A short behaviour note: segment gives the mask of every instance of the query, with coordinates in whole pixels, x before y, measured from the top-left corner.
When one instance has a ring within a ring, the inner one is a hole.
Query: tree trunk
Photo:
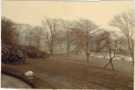
[[[110,61],[104,65],[104,68],[106,68],[110,63]]]
[[[112,59],[110,63],[111,63],[112,70],[115,71],[113,63],[113,61]]]
[[[86,56],[86,60],[87,62],[85,63],[89,64],[89,57],[90,55],[87,51]]]
[[[134,48],[135,50],[134,45],[134,40],[132,38],[132,61],[134,66]]]
[[[49,47],[50,53],[52,56],[54,53],[54,48],[53,43],[52,41]]]
[[[108,68],[106,67],[110,65],[108,64],[110,64],[113,71],[115,71],[113,63],[113,59],[111,57],[108,63],[104,65],[104,68]]]
[[[53,50],[54,49],[50,48],[50,54],[53,55]]]
[[[66,47],[67,51],[67,55],[69,55],[70,51],[70,43],[68,38],[67,41],[67,49]]]
[[[108,57],[109,55],[109,60],[107,64],[104,65],[104,68],[108,68],[106,67],[110,65],[108,64],[110,64],[113,71],[115,71],[113,63],[113,60],[115,56],[116,52],[115,51],[113,52],[112,51],[109,47],[109,53]],[[113,57],[112,55],[113,54]]]
[[[133,66],[134,64],[134,43],[133,39],[128,36],[127,39],[128,37],[128,44],[129,52],[132,60]]]
[[[67,45],[67,54],[69,57],[70,50],[70,46]]]
[[[89,57],[90,53],[89,48],[89,40],[88,31],[87,33],[86,36],[87,34],[86,43],[86,60],[89,65]]]

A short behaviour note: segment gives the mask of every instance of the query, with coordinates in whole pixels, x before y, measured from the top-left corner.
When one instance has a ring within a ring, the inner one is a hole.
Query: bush
[[[20,64],[25,63],[25,56],[23,52],[18,48],[16,48],[10,45],[2,44],[2,63],[9,64]]]
[[[50,55],[49,54],[38,49],[32,46],[19,46],[21,50],[25,53],[27,57],[32,58],[46,58]]]

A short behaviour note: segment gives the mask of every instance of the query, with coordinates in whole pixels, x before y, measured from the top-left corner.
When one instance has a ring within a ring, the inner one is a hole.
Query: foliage
[[[15,44],[16,41],[14,35],[15,37],[15,26],[14,22],[11,21],[11,20],[4,17],[2,17],[2,22],[1,20],[2,24],[1,35],[2,39],[2,43],[11,44]]]

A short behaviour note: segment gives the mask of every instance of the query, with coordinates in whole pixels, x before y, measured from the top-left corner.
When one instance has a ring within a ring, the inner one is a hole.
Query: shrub
[[[25,63],[25,56],[23,52],[18,48],[16,48],[10,45],[2,44],[2,63],[9,64],[20,64]]]
[[[27,57],[32,58],[46,58],[50,55],[49,54],[38,49],[32,46],[19,46],[24,53],[25,53]]]

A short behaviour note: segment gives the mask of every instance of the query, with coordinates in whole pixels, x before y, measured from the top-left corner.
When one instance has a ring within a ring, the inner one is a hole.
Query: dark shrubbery
[[[4,17],[2,17],[2,22],[1,20],[2,24],[1,32],[2,44],[2,63],[9,64],[17,64],[24,63],[25,61],[25,56],[22,51],[18,48],[16,46],[17,41],[16,40],[15,36],[16,32],[15,34],[16,26],[15,28],[16,24],[9,19],[8,19]]]
[[[2,44],[2,63],[9,64],[20,64],[25,63],[25,56],[23,52],[19,49],[17,48],[12,47],[14,46]]]
[[[36,48],[29,46],[13,46],[5,44],[2,44],[2,63],[9,64],[20,64],[25,63],[26,57],[31,58],[46,58],[50,55],[46,53],[42,51],[41,51]]]
[[[25,53],[28,58],[46,58],[50,55],[48,54],[47,53],[40,50],[32,46],[19,46],[20,49]]]

